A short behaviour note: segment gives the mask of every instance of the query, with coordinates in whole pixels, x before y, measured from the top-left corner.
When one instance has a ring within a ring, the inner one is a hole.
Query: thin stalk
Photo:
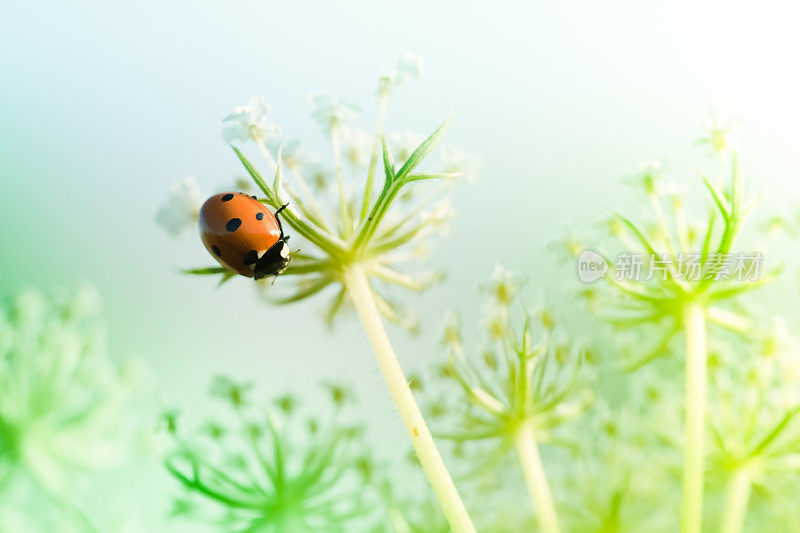
[[[703,305],[695,303],[688,306],[684,316],[684,324],[686,339],[686,435],[682,493],[681,529],[683,533],[700,533],[702,524],[705,414],[706,406],[706,379],[707,363],[705,310]]]
[[[345,191],[343,173],[343,167],[341,151],[341,145],[340,130],[338,126],[331,129],[331,140],[334,159],[337,182],[340,214],[342,225],[342,235],[346,240],[351,235],[353,230]]]
[[[387,93],[381,95],[378,105],[378,112],[372,150],[369,164],[364,196],[360,216],[362,222],[367,215],[372,199],[373,187],[379,153],[380,153],[381,141],[384,131],[385,118],[387,113],[389,94]]]
[[[333,226],[327,219],[319,206],[315,200],[314,195],[311,190],[297,165],[292,165],[288,167],[291,174],[294,179],[299,185],[302,193],[308,200],[309,205],[323,224],[326,230],[333,234]]]
[[[273,172],[277,172],[277,164],[267,148],[263,140],[257,140],[256,143],[257,146],[262,155]]]
[[[535,508],[540,530],[544,533],[560,533],[557,514],[539,452],[533,426],[529,422],[522,425],[515,434],[514,443],[527,486]]]
[[[36,478],[36,481],[50,499],[75,526],[86,533],[98,533],[101,531],[75,503],[55,490],[48,487],[47,484],[41,481]]]
[[[749,499],[752,483],[752,469],[749,465],[745,465],[738,468],[733,475],[728,486],[728,493],[726,506],[722,520],[720,530],[721,533],[737,533],[741,532],[743,526]]]
[[[358,314],[374,352],[388,388],[398,410],[406,430],[412,441],[416,454],[449,523],[455,533],[474,533],[475,529],[453,482],[438,451],[424,418],[418,407],[389,339],[374,300],[365,271],[360,265],[352,265],[344,273],[344,284]]]

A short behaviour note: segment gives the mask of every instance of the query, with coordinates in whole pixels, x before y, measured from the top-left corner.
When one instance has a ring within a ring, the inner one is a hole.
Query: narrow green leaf
[[[271,202],[275,203],[275,196],[272,190],[268,186],[260,173],[257,169],[236,147],[231,145],[231,147],[234,151],[254,181],[264,193]]]
[[[218,286],[220,286],[236,276],[236,273],[235,273],[231,271],[226,271],[221,277],[220,282],[219,280]]]
[[[201,275],[206,275],[223,274],[230,271],[226,268],[219,266],[214,267],[208,267],[185,269],[181,270],[181,272],[186,274]]]
[[[435,147],[442,138],[452,118],[451,114],[430,136],[417,147],[397,173],[397,178],[403,178],[411,173]]]
[[[714,201],[722,215],[724,219],[728,220],[730,217],[730,207],[722,192],[702,173],[701,176]]]
[[[306,298],[318,293],[330,284],[332,281],[329,277],[324,276],[316,279],[311,280],[293,294],[282,298],[270,298],[270,302],[280,305],[292,303]]]
[[[620,214],[618,213],[614,215],[627,226],[636,236],[640,242],[645,248],[648,253],[652,255],[658,255],[655,249],[644,234],[628,219]]]
[[[428,180],[437,179],[454,179],[459,177],[463,174],[455,173],[422,173],[418,174],[417,173],[413,174],[409,174],[405,179],[405,182],[408,183],[416,181]]]
[[[382,137],[383,157],[384,168],[385,172],[386,180],[384,187],[384,192],[390,184],[394,182],[396,176],[394,168],[394,163],[392,155],[387,145],[385,137]]]

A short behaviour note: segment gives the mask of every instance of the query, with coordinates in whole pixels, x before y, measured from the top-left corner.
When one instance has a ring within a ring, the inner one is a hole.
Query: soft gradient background
[[[461,308],[468,323],[477,317],[482,299],[476,289],[498,260],[529,278],[528,301],[558,301],[577,283],[555,263],[544,247],[566,225],[589,228],[628,194],[618,181],[645,159],[667,156],[676,175],[698,188],[697,173],[706,163],[694,142],[711,103],[722,101],[745,109],[744,162],[754,186],[767,191],[767,210],[788,208],[800,194],[796,165],[800,134],[797,9],[776,4],[601,2],[496,2],[468,5],[461,2],[170,2],[143,0],[136,2],[5,2],[0,18],[0,295],[28,283],[44,288],[87,281],[97,284],[105,297],[111,348],[115,357],[142,356],[157,382],[148,404],[154,416],[162,406],[174,405],[200,415],[207,404],[208,380],[218,372],[257,380],[261,394],[311,393],[319,380],[343,380],[358,387],[366,423],[376,429],[376,442],[389,457],[406,452],[402,430],[360,327],[351,317],[330,334],[314,316],[314,302],[286,309],[263,306],[243,278],[218,290],[211,280],[179,276],[178,268],[212,263],[196,238],[172,240],[154,226],[154,214],[173,179],[185,174],[195,175],[209,194],[243,172],[220,136],[222,117],[256,93],[264,95],[287,136],[324,149],[315,124],[308,118],[307,93],[321,89],[363,105],[366,125],[372,124],[372,96],[381,65],[391,65],[408,50],[427,58],[423,78],[398,92],[390,110],[388,127],[428,132],[453,109],[456,114],[447,138],[482,157],[482,179],[455,195],[458,214],[451,237],[436,248],[432,261],[450,274],[443,286],[405,300],[419,308],[425,321],[419,339],[390,330],[404,365],[412,370],[437,359],[438,320],[446,308]],[[152,525],[162,518],[175,485],[153,464],[132,471],[120,498],[145,510],[144,521]]]

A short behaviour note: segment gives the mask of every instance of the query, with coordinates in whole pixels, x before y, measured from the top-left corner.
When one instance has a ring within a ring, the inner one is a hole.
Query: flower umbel
[[[739,297],[771,281],[777,274],[776,269],[756,279],[726,279],[723,275],[738,237],[757,201],[748,201],[738,155],[733,150],[730,154],[730,177],[727,185],[703,176],[703,181],[710,197],[710,206],[705,222],[689,221],[678,186],[663,186],[661,167],[650,165],[644,167],[639,178],[655,220],[646,224],[636,224],[622,215],[616,215],[609,224],[612,233],[627,250],[616,257],[644,257],[644,267],[659,274],[640,279],[611,266],[602,290],[587,293],[591,307],[616,327],[637,331],[645,327],[654,328],[658,340],[624,365],[629,370],[635,370],[659,357],[671,353],[672,339],[681,332],[685,338],[686,414],[686,432],[681,525],[684,533],[699,533],[702,527],[703,493],[704,482],[707,351],[707,323],[738,333],[748,332],[752,321],[731,305]],[[726,145],[717,147],[720,154],[728,153]],[[665,208],[662,195],[668,200]]]
[[[20,474],[37,484],[37,492],[46,494],[77,525],[90,531],[94,528],[72,502],[71,492],[80,473],[113,467],[129,454],[133,438],[125,406],[137,383],[137,373],[133,367],[119,368],[106,356],[104,332],[99,319],[100,299],[94,288],[86,287],[75,291],[60,291],[48,296],[34,289],[25,289],[0,310],[0,490],[5,482]]]
[[[273,295],[272,286],[261,283],[268,299],[279,304],[288,304],[311,297],[330,287],[334,288],[333,298],[325,314],[330,323],[347,303],[352,303],[362,322],[387,384],[420,460],[450,524],[457,533],[475,530],[438,452],[388,339],[380,316],[411,329],[416,324],[409,314],[379,290],[378,284],[421,291],[440,278],[433,272],[407,272],[404,265],[417,259],[427,238],[441,228],[448,216],[447,209],[432,209],[447,191],[447,184],[456,174],[418,169],[442,138],[450,122],[449,118],[397,164],[385,138],[384,123],[390,91],[381,90],[385,81],[382,77],[379,86],[378,118],[369,153],[362,159],[368,162],[364,180],[345,180],[344,163],[349,162],[353,170],[358,170],[362,160],[353,150],[365,150],[364,142],[348,143],[346,151],[343,146],[344,126],[355,116],[355,108],[328,95],[312,94],[313,117],[318,121],[330,143],[333,155],[333,176],[327,181],[337,183],[331,199],[324,190],[312,191],[305,179],[303,165],[295,155],[291,164],[284,164],[281,150],[273,157],[263,139],[253,138],[275,177],[268,182],[254,164],[237,147],[232,148],[264,196],[259,200],[275,209],[288,205],[281,215],[285,228],[304,240],[280,278],[297,280],[294,291],[286,296]],[[442,184],[421,199],[399,203],[397,199],[421,182]],[[221,274],[223,281],[232,275],[221,266],[187,271],[196,274]],[[379,164],[383,171],[383,184],[379,187],[375,179]]]
[[[311,532],[320,531],[343,532],[364,529],[377,505],[358,484],[360,477],[357,461],[362,451],[360,428],[349,422],[341,406],[334,401],[326,420],[317,417],[305,418],[305,413],[285,405],[296,405],[285,396],[276,400],[275,405],[259,408],[250,402],[245,395],[251,384],[240,384],[219,376],[212,384],[211,395],[221,399],[233,413],[222,421],[209,421],[188,437],[173,427],[177,448],[166,460],[167,469],[185,489],[187,495],[177,498],[172,514],[218,524],[226,530],[276,532]]]
[[[519,288],[517,278],[498,266],[487,289],[491,295],[491,312],[486,329],[486,346],[480,354],[466,355],[457,326],[449,325],[445,330],[445,343],[449,352],[448,370],[443,375],[458,383],[464,397],[452,397],[443,411],[449,423],[446,436],[461,444],[472,441],[495,442],[494,450],[483,455],[486,466],[497,464],[512,449],[516,450],[535,506],[542,531],[553,532],[559,530],[558,521],[538,451],[538,444],[551,439],[553,430],[584,412],[593,401],[583,371],[586,358],[585,348],[559,335],[550,312],[540,312],[537,320],[540,342],[534,342],[534,320],[526,311],[521,331],[517,332],[512,323],[509,311]]]

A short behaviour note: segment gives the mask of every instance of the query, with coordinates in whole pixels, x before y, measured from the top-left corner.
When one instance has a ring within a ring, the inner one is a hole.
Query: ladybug
[[[284,205],[277,210],[274,215],[260,202],[255,198],[241,193],[228,193],[213,195],[202,206],[199,213],[199,227],[202,240],[206,248],[221,265],[244,276],[259,279],[269,276],[277,276],[285,270],[290,260],[290,250],[278,216],[288,205]]]

